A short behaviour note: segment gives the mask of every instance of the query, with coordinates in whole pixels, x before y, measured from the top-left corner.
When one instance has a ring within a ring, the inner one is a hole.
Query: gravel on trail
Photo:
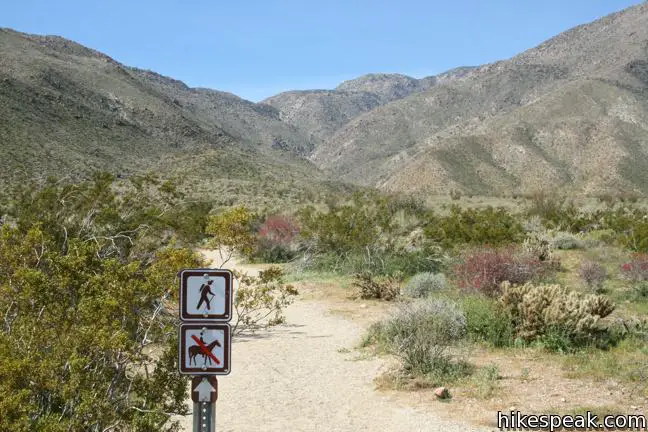
[[[385,369],[385,361],[378,358],[362,358],[355,349],[364,331],[360,325],[346,318],[331,313],[325,303],[309,300],[298,300],[286,309],[286,324],[251,335],[234,337],[232,349],[232,373],[219,378],[219,390],[216,419],[218,432],[352,432],[361,431],[384,432],[474,432],[490,430],[460,422],[443,421],[433,410],[410,407],[375,389],[374,379]],[[183,430],[192,431],[192,415],[181,418]],[[256,273],[255,267],[242,268],[250,274]],[[216,260],[213,252],[204,251],[205,256]]]
[[[361,336],[362,329],[349,320],[330,314],[325,305],[311,301],[298,301],[287,309],[287,324],[255,335],[234,338],[231,375],[219,377],[219,392],[217,406],[217,432],[292,431],[322,431],[333,432],[372,431],[397,432],[424,431],[465,432],[486,430],[465,424],[443,421],[434,412],[404,406],[390,397],[375,390],[374,379],[383,369],[384,362],[380,359],[360,359],[353,349]],[[191,415],[182,419],[184,431],[191,431]]]

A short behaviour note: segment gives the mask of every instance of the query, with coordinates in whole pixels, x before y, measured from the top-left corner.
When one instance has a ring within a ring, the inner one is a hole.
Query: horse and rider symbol
[[[212,352],[215,347],[223,347],[217,338],[208,344],[204,341],[204,329],[200,333],[200,339],[194,335],[190,336],[196,344],[189,347],[189,364],[197,365],[196,358],[199,355],[203,357],[203,365],[212,364],[212,359],[218,366],[221,362]]]

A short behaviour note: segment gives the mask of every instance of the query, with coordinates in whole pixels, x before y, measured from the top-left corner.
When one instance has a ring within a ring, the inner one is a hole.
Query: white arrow
[[[211,398],[211,393],[215,391],[214,387],[210,384],[208,380],[202,380],[201,383],[193,390],[198,392],[198,398],[199,402],[210,402]]]

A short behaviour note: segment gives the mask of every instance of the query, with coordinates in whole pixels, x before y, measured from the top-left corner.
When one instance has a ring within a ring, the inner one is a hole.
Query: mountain
[[[358,116],[385,104],[429,89],[439,82],[443,82],[462,77],[471,71],[472,67],[461,67],[437,76],[433,76],[419,79],[399,74],[368,74],[355,79],[343,82],[333,90],[313,90],[284,92],[266,99],[260,103],[276,108],[282,120],[302,130],[315,141],[324,142],[339,129]]]
[[[0,185],[14,183],[35,176],[54,174],[80,177],[97,168],[123,174],[152,170],[185,179],[189,191],[210,194],[226,203],[233,195],[270,203],[278,197],[289,197],[293,202],[341,188],[339,181],[396,192],[443,193],[455,188],[472,194],[508,194],[541,188],[590,194],[619,191],[648,193],[648,3],[643,3],[561,34],[510,59],[476,67],[464,67],[420,79],[398,74],[369,74],[342,83],[334,89],[283,92],[256,104],[222,91],[189,87],[180,81],[149,71],[125,66],[106,55],[60,37],[30,35],[0,28]]]
[[[510,59],[472,69],[461,78],[439,83],[428,89],[385,104],[354,118],[338,130],[316,149],[310,160],[344,180],[394,191],[437,193],[446,193],[449,187],[475,193],[507,193],[541,187],[559,188],[586,193],[620,189],[648,193],[648,4],[644,3],[570,30]]]
[[[317,189],[326,178],[312,164],[297,156],[309,154],[314,144],[297,128],[280,120],[278,110],[266,105],[258,105],[224,92],[190,88],[183,83],[151,72],[128,67],[101,53],[60,37],[28,35],[7,29],[0,29],[0,146],[3,156],[0,160],[0,184],[6,185],[37,176],[55,175],[79,178],[94,170],[105,170],[125,175],[149,170],[182,175],[201,164],[187,159],[219,159],[214,168],[206,167],[195,180],[215,195],[232,180],[245,193],[245,181],[267,185],[265,190],[290,195],[300,195],[300,189],[285,193],[286,185],[303,186],[305,190]]]

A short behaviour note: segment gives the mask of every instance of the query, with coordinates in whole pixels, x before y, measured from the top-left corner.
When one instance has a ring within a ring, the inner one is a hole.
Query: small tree
[[[210,217],[205,230],[207,234],[212,236],[209,240],[209,244],[218,250],[221,258],[221,266],[228,262],[231,258],[234,252],[239,252],[246,255],[252,253],[254,246],[254,238],[251,227],[253,216],[249,209],[244,206],[240,206],[231,209],[225,210],[220,213]]]

